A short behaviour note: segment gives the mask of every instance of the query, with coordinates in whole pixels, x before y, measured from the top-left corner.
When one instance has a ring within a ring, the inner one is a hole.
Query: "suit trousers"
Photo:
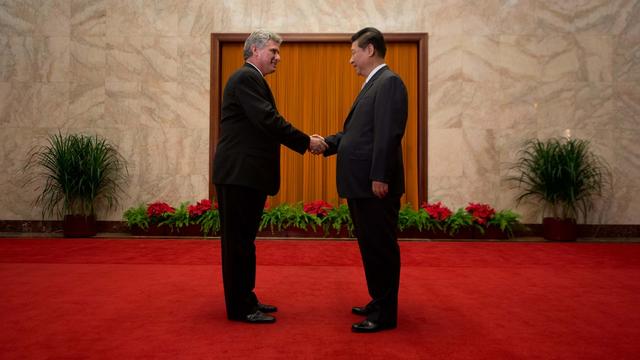
[[[364,268],[368,291],[372,299],[367,306],[371,311],[367,317],[368,320],[394,326],[397,322],[398,297],[400,274],[400,251],[397,239],[397,228],[400,205],[400,197],[386,197],[382,199],[376,198],[348,199],[348,205],[355,228],[355,233],[357,237]]]
[[[232,185],[216,185],[221,225],[221,246],[223,282],[226,308],[228,319],[241,319],[257,310],[258,299],[254,292],[256,273],[256,255],[255,240],[267,195],[259,190],[242,186]]]

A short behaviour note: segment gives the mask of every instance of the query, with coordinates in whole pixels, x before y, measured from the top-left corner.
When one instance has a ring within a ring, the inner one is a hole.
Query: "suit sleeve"
[[[328,147],[323,154],[325,157],[329,156],[334,155],[337,153],[338,147],[343,134],[344,133],[340,132],[333,135],[325,137],[325,142],[328,146]]]
[[[248,118],[255,126],[280,143],[299,153],[303,154],[308,149],[310,141],[309,136],[296,128],[282,117],[274,107],[265,93],[264,85],[258,76],[243,76],[238,79],[238,83],[236,89],[236,95],[246,113]]]
[[[397,152],[400,146],[406,125],[408,108],[408,98],[406,89],[401,79],[397,75],[384,79],[380,89],[376,96],[374,116],[374,137],[372,165],[369,179],[388,183],[392,177],[392,173],[396,167],[394,163],[397,159]]]

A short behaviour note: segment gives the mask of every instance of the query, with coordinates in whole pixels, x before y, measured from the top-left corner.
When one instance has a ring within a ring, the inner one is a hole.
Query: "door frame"
[[[386,42],[407,42],[417,44],[418,48],[418,91],[417,98],[418,140],[418,196],[420,203],[427,201],[427,191],[428,179],[427,175],[428,163],[428,63],[428,33],[390,33],[384,35]],[[210,120],[209,175],[209,199],[215,195],[215,187],[212,182],[213,176],[213,161],[219,136],[219,125],[221,113],[221,105],[220,101],[222,92],[221,75],[222,70],[221,57],[222,44],[228,42],[243,43],[250,34],[246,33],[211,33],[210,93]],[[313,34],[301,33],[285,33],[280,35],[285,42],[343,42],[350,44],[351,34],[341,33]]]

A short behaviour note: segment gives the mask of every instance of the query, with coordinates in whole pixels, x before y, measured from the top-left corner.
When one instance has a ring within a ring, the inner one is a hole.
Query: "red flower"
[[[154,217],[159,217],[166,213],[174,213],[175,209],[166,203],[164,202],[156,202],[148,205],[147,212],[148,216],[153,218]]]
[[[440,202],[432,204],[428,204],[427,202],[423,202],[421,206],[431,217],[439,221],[444,221],[452,215],[452,211]]]
[[[268,198],[265,202],[263,209],[265,210],[269,210],[270,206],[270,205]]]
[[[482,225],[486,224],[493,216],[496,210],[487,204],[475,203],[468,203],[470,204],[464,209],[473,216],[475,222]]]
[[[189,216],[193,218],[197,217],[208,211],[212,208],[212,204],[211,200],[207,199],[203,199],[195,205],[189,205],[188,208]],[[213,205],[217,208],[217,203]]]
[[[329,203],[328,203],[323,200],[316,200],[311,202],[304,204],[303,210],[307,213],[321,217],[327,216],[329,210],[333,209],[333,206]]]

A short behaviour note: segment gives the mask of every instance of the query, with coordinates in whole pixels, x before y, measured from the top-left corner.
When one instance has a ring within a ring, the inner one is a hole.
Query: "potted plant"
[[[519,154],[519,158],[512,168],[518,174],[507,178],[517,184],[521,191],[520,195],[516,198],[517,204],[526,199],[534,199],[542,202],[543,226],[544,238],[549,240],[568,241],[577,240],[577,228],[576,221],[581,215],[585,220],[588,213],[592,208],[594,198],[601,195],[608,178],[608,167],[604,161],[590,150],[590,143],[586,140],[566,138],[552,138],[545,141],[534,139],[527,141]]]
[[[147,213],[147,206],[143,204],[127,209],[124,213],[123,218],[131,232],[135,235],[141,235],[145,233],[149,228],[150,223],[151,219]]]
[[[105,139],[95,135],[70,134],[66,135],[59,133],[49,137],[46,144],[34,147],[31,151],[24,169],[30,176],[26,184],[37,182],[40,192],[34,203],[42,208],[42,216],[56,214],[64,219],[63,225],[64,235],[70,237],[94,236],[97,232],[95,217],[98,204],[105,204],[108,210],[117,207],[122,190],[122,186],[128,174],[125,161],[116,148]]]
[[[188,207],[190,214],[200,226],[201,231],[204,236],[219,234],[218,233],[221,227],[218,206],[217,202],[211,202],[208,198],[200,201],[197,205]]]
[[[350,212],[347,205],[341,204],[328,210],[326,215],[322,219],[322,226],[324,230],[324,235],[328,236],[332,234],[337,237],[345,236],[348,237],[354,237],[354,225],[350,215]]]
[[[305,212],[301,203],[293,205],[285,204],[281,204],[274,207],[265,209],[262,216],[259,230],[262,231],[268,227],[273,234],[277,230],[278,231],[287,230],[287,236],[306,236],[308,235],[315,236],[315,234],[307,234],[308,230],[315,232],[317,226],[321,225],[321,219],[315,215]]]

